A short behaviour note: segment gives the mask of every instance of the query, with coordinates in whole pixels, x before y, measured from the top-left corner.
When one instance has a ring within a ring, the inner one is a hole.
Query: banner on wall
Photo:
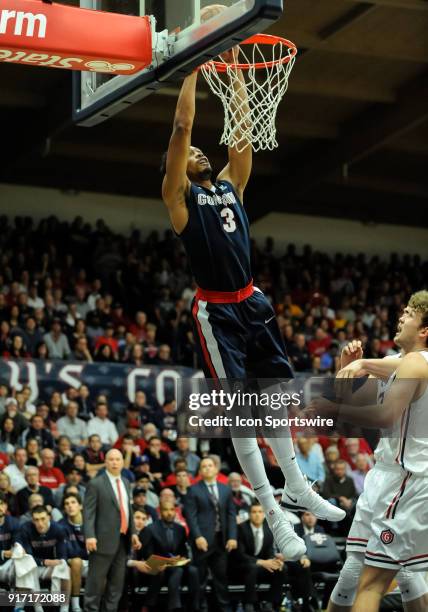
[[[155,400],[161,405],[168,398],[175,397],[178,383],[185,379],[199,378],[203,377],[203,373],[186,367],[168,367],[148,366],[138,367],[129,364],[66,362],[62,361],[20,360],[11,360],[1,359],[0,364],[0,384],[5,384],[10,388],[19,391],[27,384],[31,390],[30,401],[34,402],[37,398],[46,399],[55,391],[64,392],[71,387],[79,389],[81,385],[87,385],[90,390],[90,397],[94,398],[101,393],[106,394],[111,408],[118,413],[124,410],[128,403],[134,401],[136,391],[143,390],[146,394],[149,402]]]

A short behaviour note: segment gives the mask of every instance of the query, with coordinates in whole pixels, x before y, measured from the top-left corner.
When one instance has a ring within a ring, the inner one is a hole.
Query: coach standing
[[[88,486],[84,502],[84,527],[87,549],[89,553],[89,566],[85,592],[84,606],[85,612],[98,612],[103,597],[103,611],[108,612],[116,612],[123,588],[127,557],[131,543],[136,550],[142,546],[135,531],[131,506],[132,499],[129,482],[120,478],[123,465],[123,457],[119,450],[111,449],[105,456],[106,471],[91,481]]]
[[[227,579],[228,553],[237,548],[237,531],[236,512],[230,488],[217,482],[218,468],[211,457],[206,457],[200,461],[199,472],[202,480],[189,488],[185,500],[185,517],[189,527],[193,553],[193,563],[199,568],[201,591],[205,590],[208,567],[212,571],[214,591],[217,599],[217,610],[224,612],[230,608]]]

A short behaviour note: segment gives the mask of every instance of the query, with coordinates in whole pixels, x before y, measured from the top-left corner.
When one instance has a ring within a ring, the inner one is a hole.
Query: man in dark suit
[[[284,562],[274,555],[274,542],[272,534],[266,522],[263,509],[259,502],[254,501],[250,507],[249,520],[240,524],[238,528],[238,548],[235,556],[237,563],[234,573],[239,580],[245,582],[245,612],[253,612],[257,599],[257,584],[262,582],[270,584],[267,610],[280,607],[282,597],[282,586],[285,580]]]
[[[298,535],[303,538],[307,534],[311,535],[315,533],[320,533],[325,534],[325,529],[317,524],[317,517],[312,513],[308,511],[304,511],[301,516],[301,523],[295,525],[295,530]]]
[[[160,506],[160,520],[153,523],[142,531],[141,536],[142,548],[140,552],[146,560],[153,554],[166,557],[179,556],[188,558],[188,551],[186,546],[187,536],[183,526],[175,522],[175,505],[171,502],[163,502]],[[157,605],[158,595],[163,584],[168,583],[168,610],[181,609],[180,587],[184,577],[187,581],[189,589],[189,609],[199,610],[199,575],[198,570],[193,564],[180,567],[166,567],[156,575],[150,578],[150,585],[145,602],[148,607],[159,609]]]
[[[212,458],[208,457],[201,460],[199,470],[202,480],[189,488],[185,500],[185,517],[189,526],[194,562],[199,569],[202,591],[205,587],[208,566],[212,571],[214,591],[218,601],[218,609],[225,612],[229,607],[229,598],[227,584],[227,571],[228,553],[237,548],[237,535],[236,512],[232,497],[231,490],[226,486],[216,481],[218,470]]]
[[[88,485],[83,508],[86,545],[89,555],[89,566],[86,584],[84,607],[85,612],[98,612],[103,597],[103,612],[116,612],[123,588],[127,558],[131,543],[135,549],[141,548],[141,544],[135,530],[132,513],[130,483],[122,478],[123,457],[119,450],[111,449],[105,456],[106,471],[95,478]]]

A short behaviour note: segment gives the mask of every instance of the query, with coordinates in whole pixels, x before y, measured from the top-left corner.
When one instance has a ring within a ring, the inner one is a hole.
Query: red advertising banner
[[[2,0],[0,7],[0,61],[4,62],[76,70],[128,75],[136,73],[152,63],[152,37],[149,17],[138,17],[90,10],[58,4],[48,4],[35,0]]]

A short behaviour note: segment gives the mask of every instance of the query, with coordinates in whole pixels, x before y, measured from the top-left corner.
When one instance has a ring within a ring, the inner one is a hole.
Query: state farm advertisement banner
[[[0,13],[0,61],[47,67],[128,75],[136,73],[152,63],[152,39],[150,18],[125,15],[96,11],[58,4],[47,4],[37,0],[6,0],[1,2]]]

